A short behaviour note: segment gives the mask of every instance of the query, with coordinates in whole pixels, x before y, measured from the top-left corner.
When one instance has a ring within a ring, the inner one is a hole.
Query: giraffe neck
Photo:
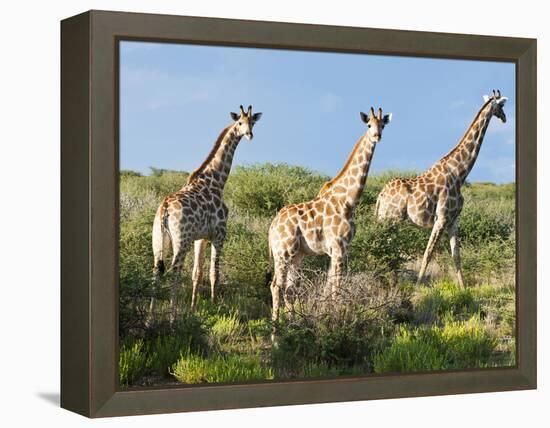
[[[201,166],[190,175],[188,182],[189,183],[199,174],[208,179],[209,186],[221,190],[222,192],[230,172],[235,151],[242,137],[238,135],[235,129],[235,125],[230,125],[223,130],[210,153]]]
[[[356,144],[341,172],[333,179],[324,185],[319,195],[332,198],[340,201],[342,206],[352,209],[354,208],[361,196],[366,182],[371,161],[376,144],[365,133]]]
[[[491,103],[487,102],[480,110],[461,140],[453,150],[440,161],[447,166],[446,170],[454,175],[463,183],[474,165],[490,121],[492,116]]]

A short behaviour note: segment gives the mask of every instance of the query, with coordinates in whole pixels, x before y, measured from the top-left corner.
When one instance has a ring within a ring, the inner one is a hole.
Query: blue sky
[[[392,123],[386,127],[371,164],[371,172],[393,169],[423,171],[448,152],[461,138],[483,102],[482,95],[498,88],[510,99],[505,108],[508,120],[504,125],[495,117],[491,122],[478,159],[468,179],[472,181],[513,182],[515,178],[515,67],[512,63],[276,50],[133,42],[121,42],[120,63],[120,164],[121,168],[148,173],[150,167],[191,171],[202,163],[222,129],[231,122],[229,112],[238,110],[239,103],[265,113],[255,127],[253,141],[241,140],[233,165],[270,161],[302,165],[333,176],[341,169],[356,141],[367,130],[359,117],[360,110],[367,112],[371,106],[393,113]]]

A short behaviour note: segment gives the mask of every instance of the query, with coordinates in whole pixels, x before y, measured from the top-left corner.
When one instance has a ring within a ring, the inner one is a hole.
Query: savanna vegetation
[[[388,178],[407,175],[393,171],[371,176],[355,214],[357,230],[347,262],[348,271],[337,301],[328,300],[323,293],[329,259],[322,257],[305,259],[295,297],[295,313],[292,318],[283,316],[278,323],[279,338],[276,347],[271,344],[271,292],[264,279],[268,266],[267,231],[272,218],[283,205],[313,198],[327,177],[297,166],[263,164],[234,168],[226,186],[225,200],[230,209],[228,233],[222,256],[219,298],[214,306],[209,302],[209,284],[203,283],[196,312],[189,311],[192,255],[187,256],[185,272],[180,277],[169,272],[155,292],[160,301],[154,323],[146,326],[147,308],[152,292],[152,271],[151,228],[156,208],[164,196],[185,184],[187,173],[154,169],[147,177],[131,171],[121,172],[120,193],[120,381],[125,387],[173,383],[232,382],[378,373],[423,371],[501,366],[515,364],[515,184],[470,183],[463,190],[465,204],[460,220],[462,259],[467,289],[461,289],[456,285],[448,241],[444,235],[430,265],[426,286],[415,286],[417,268],[430,233],[406,223],[374,222],[373,210],[377,195]],[[168,289],[174,281],[180,283],[177,320],[171,325],[168,321]]]

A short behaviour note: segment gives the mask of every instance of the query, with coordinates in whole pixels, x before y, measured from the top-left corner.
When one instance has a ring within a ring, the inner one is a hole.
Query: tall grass
[[[474,316],[466,321],[450,321],[442,327],[434,326],[424,326],[411,329],[402,326],[392,345],[374,357],[374,369],[376,373],[428,371],[454,369],[463,369],[487,366],[489,359],[495,350],[497,343],[495,339],[486,329],[479,317]]]
[[[273,375],[272,370],[268,367],[264,367],[259,356],[248,356],[234,355],[225,356],[215,355],[207,358],[197,355],[188,353],[180,356],[178,360],[172,367],[171,373],[179,382],[188,384],[199,383],[224,383],[257,380],[269,380],[273,379]]]

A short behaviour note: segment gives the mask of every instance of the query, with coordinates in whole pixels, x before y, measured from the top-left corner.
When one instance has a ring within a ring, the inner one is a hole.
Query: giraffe
[[[223,200],[223,190],[230,171],[235,151],[242,137],[252,141],[253,136],[252,129],[263,113],[252,114],[252,105],[245,114],[241,104],[240,114],[230,113],[233,122],[223,129],[205,161],[189,176],[185,185],[179,190],[165,197],[158,209],[153,223],[152,242],[154,257],[154,285],[164,272],[164,258],[171,243],[172,255],[171,269],[181,271],[186,254],[194,243],[194,264],[192,276],[192,289],[191,310],[195,308],[197,287],[202,281],[204,255],[207,241],[211,241],[210,283],[211,287],[211,301],[215,301],[215,291],[219,278],[219,261],[226,234],[228,209]],[[176,314],[176,296],[177,286],[174,282],[171,287],[170,304],[172,322]],[[155,307],[155,300],[153,296],[150,303],[149,313],[151,318]]]
[[[354,209],[363,191],[376,144],[380,141],[383,128],[391,121],[391,113],[383,116],[380,108],[376,116],[374,110],[371,106],[370,116],[360,111],[361,120],[367,124],[368,129],[359,139],[340,173],[322,186],[317,196],[312,201],[284,206],[273,220],[269,229],[269,257],[273,259],[274,276],[270,286],[272,294],[272,318],[275,322],[279,317],[279,299],[282,291],[286,310],[292,309],[288,291],[295,285],[297,270],[305,256],[326,254],[331,258],[328,279],[333,299],[340,285],[347,249],[355,233],[355,227],[353,217]]]
[[[463,199],[461,188],[476,160],[485,134],[492,116],[496,116],[505,124],[506,118],[503,108],[508,98],[501,96],[500,91],[494,91],[492,96],[484,96],[484,102],[471,124],[458,144],[447,154],[421,175],[410,179],[397,178],[390,180],[384,187],[377,198],[375,216],[379,219],[411,220],[415,225],[425,228],[433,228],[424,254],[416,285],[421,283],[435,246],[445,228],[449,234],[451,253],[456,269],[459,286],[464,288],[464,280],[462,274],[457,222],[463,206]]]

